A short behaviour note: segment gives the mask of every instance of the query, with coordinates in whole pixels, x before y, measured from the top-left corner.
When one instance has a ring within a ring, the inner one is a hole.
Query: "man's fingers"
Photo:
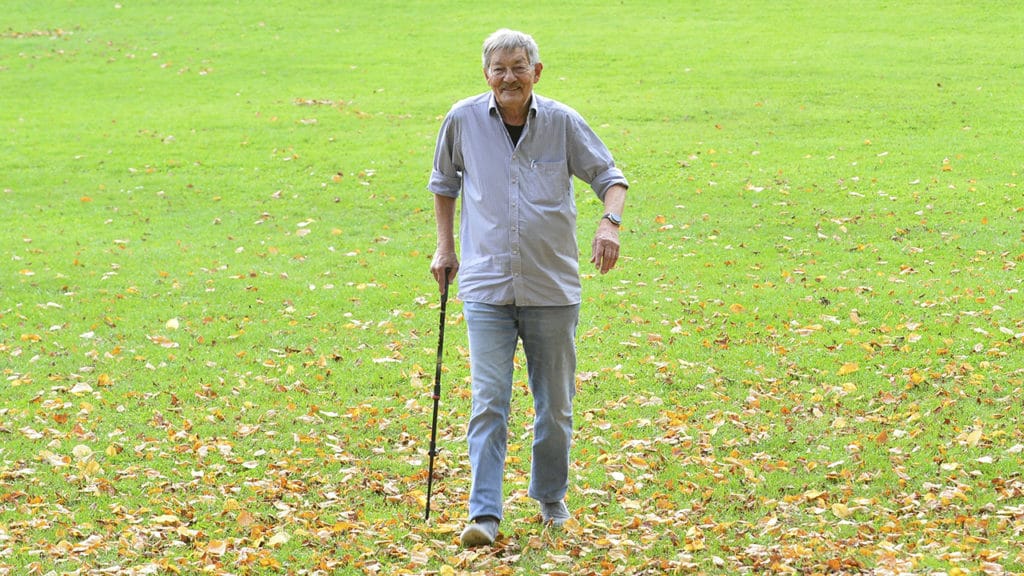
[[[597,238],[594,243],[591,261],[602,274],[606,273],[615,267],[619,254],[619,247],[616,242],[602,238]]]
[[[447,267],[447,282],[450,283],[455,279],[459,267],[457,263],[453,264],[452,263],[443,261],[439,262],[435,261],[431,266],[430,272],[438,284],[439,292],[443,292],[446,280],[445,276]]]
[[[602,259],[601,264],[601,272],[606,273],[612,269],[615,265],[617,261],[618,257],[617,250],[606,250],[605,255]]]

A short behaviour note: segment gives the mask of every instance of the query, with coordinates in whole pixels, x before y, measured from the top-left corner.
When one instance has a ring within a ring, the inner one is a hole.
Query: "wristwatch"
[[[621,226],[621,221],[622,223],[621,217],[617,214],[608,212],[604,214],[602,218],[608,220],[617,227]]]

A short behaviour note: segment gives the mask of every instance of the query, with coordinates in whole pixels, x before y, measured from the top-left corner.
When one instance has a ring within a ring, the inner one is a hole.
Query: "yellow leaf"
[[[287,543],[291,537],[286,531],[280,531],[276,533],[269,539],[268,544],[270,547],[275,548]]]
[[[807,490],[803,495],[806,500],[811,501],[816,500],[825,496],[826,496],[826,492],[815,490]]]
[[[977,446],[982,438],[983,431],[980,427],[975,429],[967,435],[966,441],[969,446],[973,447]]]
[[[743,305],[738,303],[734,303],[729,308],[732,313],[737,314],[742,312],[746,309]]]
[[[840,377],[841,376],[853,373],[859,371],[859,364],[852,362],[847,362],[842,365],[837,373]]]
[[[89,460],[79,464],[79,467],[84,476],[89,477],[94,477],[104,473],[99,463],[94,460]]]
[[[207,553],[218,556],[221,556],[225,554],[227,550],[227,541],[223,540],[213,540],[208,543],[207,548]]]
[[[831,510],[836,517],[843,519],[847,518],[851,516],[853,512],[846,505],[842,503],[837,502],[832,504]]]

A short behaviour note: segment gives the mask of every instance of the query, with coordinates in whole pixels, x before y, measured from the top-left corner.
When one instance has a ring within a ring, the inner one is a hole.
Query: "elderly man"
[[[502,28],[487,38],[483,46],[483,73],[491,91],[459,101],[449,111],[440,129],[429,186],[433,196],[438,240],[430,271],[443,288],[446,270],[459,275],[459,290],[469,337],[472,389],[472,407],[467,436],[472,478],[469,506],[469,521],[460,538],[464,546],[492,545],[503,517],[503,484],[515,351],[522,340],[535,412],[529,496],[539,502],[542,521],[559,526],[571,517],[564,500],[568,489],[576,361],[575,338],[581,300],[573,176],[587,183],[604,203],[589,259],[602,274],[612,270],[619,258],[619,230],[628,184],[606,146],[574,109],[533,93],[543,69],[536,41],[525,33]],[[461,196],[461,268],[454,241],[455,202]]]

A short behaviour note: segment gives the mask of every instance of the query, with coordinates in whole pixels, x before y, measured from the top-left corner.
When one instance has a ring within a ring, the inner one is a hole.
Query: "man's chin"
[[[523,106],[527,100],[524,96],[522,90],[511,90],[509,91],[504,91],[499,94],[498,99],[499,103],[504,107],[518,108]]]

